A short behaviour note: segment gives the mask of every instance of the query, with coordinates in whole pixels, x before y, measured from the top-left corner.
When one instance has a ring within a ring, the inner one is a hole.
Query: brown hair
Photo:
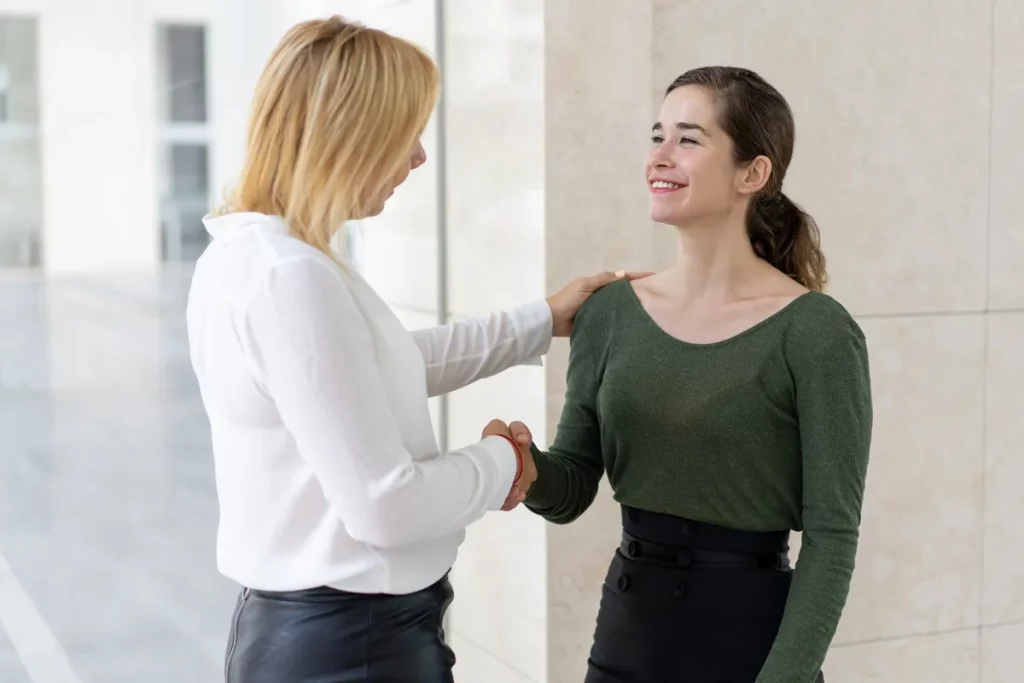
[[[821,291],[827,281],[824,255],[821,250],[819,230],[814,220],[782,192],[783,179],[791,161],[795,142],[795,125],[790,107],[782,95],[754,71],[735,67],[709,66],[691,70],[676,78],[666,91],[666,95],[683,86],[695,85],[707,89],[716,101],[720,127],[732,140],[735,161],[739,164],[749,163],[759,156],[766,156],[771,162],[771,174],[764,188],[750,202],[746,220],[748,236],[757,255],[811,291]]]
[[[407,163],[437,101],[440,85],[439,69],[422,49],[393,36],[335,16],[296,24],[284,36],[268,61],[256,88],[250,117],[244,168],[221,213],[254,211],[282,216],[294,235],[329,255],[332,235],[348,220],[363,218],[379,202],[388,183]]]

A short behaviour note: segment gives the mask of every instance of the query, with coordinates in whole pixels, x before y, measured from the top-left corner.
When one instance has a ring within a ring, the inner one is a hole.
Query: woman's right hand
[[[531,453],[532,436],[527,428],[520,422],[513,423],[511,427],[501,420],[494,419],[484,429],[481,438],[498,435],[514,440],[523,466],[518,479],[514,483],[501,509],[507,511],[513,509],[525,500],[530,489],[537,478],[537,469]]]

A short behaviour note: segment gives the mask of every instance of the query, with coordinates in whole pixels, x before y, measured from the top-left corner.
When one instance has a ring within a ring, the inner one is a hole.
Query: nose
[[[662,144],[652,148],[649,154],[648,163],[648,168],[668,168],[674,166],[669,149],[667,145]]]
[[[411,169],[415,169],[424,164],[427,158],[426,153],[421,143],[418,142],[413,152],[411,160]]]

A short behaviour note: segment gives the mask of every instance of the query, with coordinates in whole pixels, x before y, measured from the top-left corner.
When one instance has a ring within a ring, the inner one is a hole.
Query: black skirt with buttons
[[[623,539],[607,573],[585,683],[753,683],[767,657],[780,625],[792,577],[788,556],[788,532],[750,532],[733,530],[672,516],[625,507],[623,511]]]

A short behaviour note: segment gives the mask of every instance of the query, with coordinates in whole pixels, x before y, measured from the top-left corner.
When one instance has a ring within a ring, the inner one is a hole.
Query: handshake
[[[533,484],[537,478],[537,470],[531,453],[532,435],[529,429],[521,422],[513,422],[507,425],[503,420],[494,419],[483,430],[481,438],[485,438],[489,436],[500,436],[509,438],[515,443],[520,455],[521,463],[521,470],[519,476],[515,481],[501,509],[506,511],[513,509],[525,500]]]

